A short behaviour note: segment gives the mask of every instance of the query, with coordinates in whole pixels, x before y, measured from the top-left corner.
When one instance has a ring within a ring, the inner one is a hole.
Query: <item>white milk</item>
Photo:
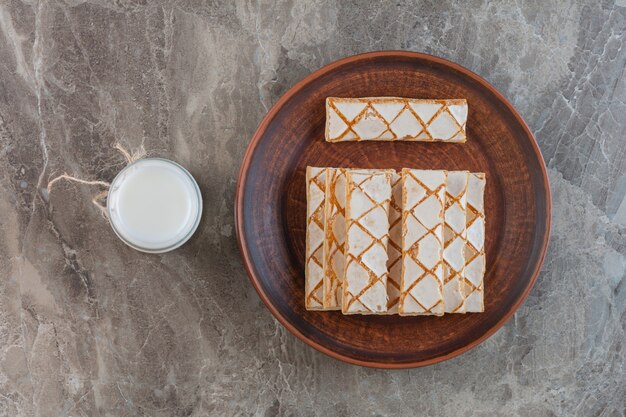
[[[171,161],[155,158],[146,158],[133,163],[120,172],[111,185],[107,202],[111,224],[114,230],[123,241],[136,249],[147,252],[163,252],[171,250],[183,244],[193,233],[198,225],[202,208],[202,203],[199,189],[193,177],[181,166]]]

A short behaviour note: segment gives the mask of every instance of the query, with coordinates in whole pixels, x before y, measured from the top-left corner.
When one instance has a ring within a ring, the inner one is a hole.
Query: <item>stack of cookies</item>
[[[400,172],[384,169],[360,169],[307,167],[307,226],[305,272],[305,307],[310,310],[340,310],[345,314],[442,315],[446,313],[480,312],[484,310],[483,295],[485,217],[483,199],[486,179],[484,174],[457,171],[404,169]],[[466,100],[423,100],[392,98],[336,99],[328,98],[326,135],[327,141],[348,140],[443,140],[461,142],[465,140],[465,119],[467,112]]]

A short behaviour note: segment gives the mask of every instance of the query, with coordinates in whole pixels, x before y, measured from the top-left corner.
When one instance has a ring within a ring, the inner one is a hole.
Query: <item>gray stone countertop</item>
[[[470,1],[378,2],[327,0],[273,2],[265,1],[0,0],[0,416],[349,416],[624,416],[626,405],[625,335],[626,283],[626,1]],[[485,77],[513,102],[536,135],[548,167],[553,197],[553,228],[547,258],[535,288],[511,321],[481,346],[447,362],[419,369],[396,371],[373,370],[341,363],[307,347],[276,322],[255,293],[242,266],[234,234],[233,203],[238,167],[255,128],[270,106],[296,81],[329,62],[355,53],[386,49],[402,49],[426,52],[451,59]],[[106,189],[94,180],[109,182],[126,163],[116,144],[136,156],[144,152],[173,159],[187,167],[198,180],[205,198],[204,218],[194,238],[179,250],[163,255],[142,255],[119,242],[95,204]],[[65,173],[89,183],[54,179]]]

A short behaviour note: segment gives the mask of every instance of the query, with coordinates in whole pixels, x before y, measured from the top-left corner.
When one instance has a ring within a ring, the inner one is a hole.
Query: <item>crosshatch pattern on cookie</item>
[[[342,168],[330,168],[328,174],[326,189],[325,212],[326,221],[325,225],[324,252],[325,261],[324,280],[324,295],[323,304],[326,309],[341,309],[342,293],[342,285],[344,269],[344,257],[346,230],[345,215],[346,193],[346,170]]]
[[[444,197],[446,182],[446,171],[402,170],[403,209],[402,228],[402,271],[401,292],[399,310],[400,315],[443,315],[444,311],[443,296],[443,223]]]
[[[389,206],[391,194],[390,172],[376,170],[354,170],[347,172],[346,227],[345,268],[343,288],[342,313],[347,314],[373,314],[387,312],[387,250],[389,235]]]
[[[469,171],[449,171],[447,177],[445,196],[444,227],[444,249],[443,253],[444,271],[444,304],[446,313],[465,313],[463,277],[465,263],[464,254],[466,242],[466,202]]]
[[[307,167],[306,176],[307,198],[307,223],[306,246],[305,275],[305,307],[310,310],[323,310],[323,286],[324,264],[323,254],[324,238],[325,216],[324,212],[325,202],[325,193],[328,168]]]
[[[387,293],[388,297],[387,314],[397,314],[400,297],[400,291],[402,268],[402,189],[401,176],[394,171],[391,174],[391,185],[392,191],[389,212],[389,226],[388,257],[387,265],[389,273],[387,283]]]
[[[326,141],[333,142],[370,140],[393,141],[397,140],[416,141],[433,141],[466,142],[466,134],[465,130],[468,108],[466,100],[462,99],[439,100],[402,98],[394,97],[346,98],[328,97],[326,101],[326,129],[325,133]]]
[[[485,243],[485,225],[484,192],[486,184],[486,177],[484,173],[471,173],[469,177],[467,196],[467,217],[466,231],[467,243],[465,247],[465,262],[463,282],[465,301],[464,301],[466,312],[484,312],[484,278],[486,266]]]

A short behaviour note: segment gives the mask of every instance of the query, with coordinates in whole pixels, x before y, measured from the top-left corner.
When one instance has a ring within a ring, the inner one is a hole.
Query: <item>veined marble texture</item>
[[[0,0],[0,416],[418,416],[624,416],[626,405],[626,197],[626,1],[579,0],[524,1],[448,0],[380,2],[327,0],[260,1]],[[549,169],[553,200],[552,236],[545,265],[529,298],[506,326],[478,347],[454,359],[427,368],[399,371],[372,370],[338,362],[301,343],[271,317],[249,282],[240,259],[233,227],[233,201],[239,165],[255,128],[270,106],[296,81],[329,62],[354,53],[383,49],[422,51],[451,59],[485,77],[513,102],[536,135]],[[116,143],[133,154],[145,152],[179,161],[198,179],[205,201],[203,220],[194,238],[180,249],[164,255],[143,255],[127,247],[115,236],[92,200],[105,189],[101,185],[52,180],[65,173],[87,181],[110,181],[126,162]]]

